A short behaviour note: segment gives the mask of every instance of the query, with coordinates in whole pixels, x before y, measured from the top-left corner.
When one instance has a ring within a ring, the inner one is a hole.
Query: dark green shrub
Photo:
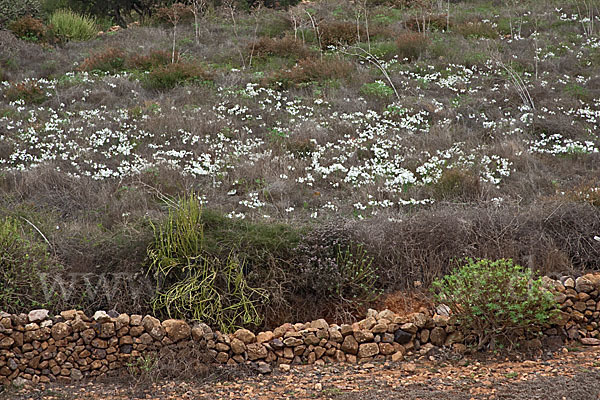
[[[155,312],[166,314],[170,317],[183,318],[202,321],[218,327],[225,333],[246,325],[259,325],[262,321],[262,317],[256,309],[259,304],[268,300],[268,293],[263,289],[251,287],[245,276],[244,259],[237,256],[232,250],[226,258],[215,256],[207,251],[201,207],[197,198],[191,196],[182,200],[170,213],[164,224],[154,228],[155,234],[154,242],[148,248],[150,263],[149,272],[155,278],[156,290],[152,305]]]
[[[466,259],[465,264],[455,270],[450,274],[434,282],[432,288],[435,292],[435,302],[446,304],[450,309],[457,323],[466,334],[474,334],[477,339],[477,348],[481,349],[499,339],[507,340],[510,345],[519,337],[519,333],[534,334],[539,332],[542,326],[546,324],[557,308],[553,295],[543,287],[542,280],[534,278],[531,270],[515,264],[509,258],[493,261],[486,259]]]
[[[142,83],[146,89],[163,90],[171,89],[179,85],[190,83],[207,81],[211,79],[211,75],[201,67],[194,64],[182,62],[183,63],[175,63],[154,69],[145,77]]]
[[[118,72],[124,69],[126,56],[125,52],[119,49],[111,47],[97,53],[93,54],[84,60],[77,70],[84,71]]]
[[[21,17],[27,16],[28,15],[34,17],[39,16],[41,6],[39,0],[0,0],[0,27],[5,27],[12,21],[14,21]]]
[[[391,98],[395,95],[393,89],[388,86],[385,82],[379,80],[372,83],[367,83],[362,86],[360,90],[361,94],[372,97],[387,99]]]
[[[42,21],[36,18],[29,16],[24,16],[12,22],[9,26],[9,28],[18,38],[31,41],[39,41],[45,38],[46,32],[46,28]]]
[[[51,293],[43,293],[40,274],[47,273],[60,269],[59,265],[53,259],[48,250],[48,246],[25,229],[25,225],[14,218],[6,217],[0,221],[0,310],[13,313],[18,313],[28,309],[48,306],[52,298]]]

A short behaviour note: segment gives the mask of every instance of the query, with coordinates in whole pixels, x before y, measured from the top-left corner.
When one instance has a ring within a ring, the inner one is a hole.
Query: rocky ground
[[[519,360],[515,358],[493,357],[485,359],[469,357],[456,360],[449,356],[440,356],[432,360],[420,360],[396,363],[344,364],[321,366],[299,366],[287,371],[277,371],[269,375],[246,374],[243,370],[222,370],[194,380],[184,381],[123,376],[106,380],[70,385],[50,385],[33,388],[6,389],[0,395],[0,399],[162,399],[312,399],[316,398],[353,400],[392,399],[561,399],[576,400],[600,399],[600,347],[569,347],[556,353],[533,360]]]

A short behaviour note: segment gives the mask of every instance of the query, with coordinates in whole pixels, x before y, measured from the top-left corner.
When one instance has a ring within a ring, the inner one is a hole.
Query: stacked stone
[[[560,333],[558,328],[562,327],[567,338],[571,340],[580,340],[584,343],[591,344],[600,344],[600,275],[588,274],[575,278],[567,276],[563,276],[556,280],[545,278],[545,285],[555,293],[555,297],[561,308],[561,312],[552,323],[557,326],[549,328],[551,332],[546,331],[546,335],[555,332]]]
[[[65,382],[103,375],[111,371],[126,367],[130,360],[165,347],[172,347],[184,352],[191,342],[206,344],[207,335],[212,340],[213,334],[210,328],[204,324],[197,324],[192,328],[185,321],[173,320],[160,321],[152,316],[146,316],[121,314],[112,316],[100,310],[90,319],[83,312],[74,310],[66,311],[53,318],[48,318],[48,310],[34,310],[27,314],[13,315],[0,312],[0,384],[6,384],[16,380],[33,383],[59,381]]]
[[[185,321],[172,319],[161,321],[151,316],[131,315],[98,311],[90,318],[80,311],[70,310],[51,318],[47,310],[34,310],[27,314],[12,315],[0,312],[0,384],[7,384],[11,382],[28,383],[60,381],[65,382],[108,374],[135,363],[138,359],[165,349],[187,355],[192,347],[200,350],[204,360],[223,365],[251,364],[260,372],[269,373],[275,364],[285,371],[293,364],[321,364],[339,362],[401,361],[409,354],[426,355],[439,346],[450,347],[459,352],[465,351],[464,336],[442,308],[435,313],[425,309],[409,315],[399,315],[389,310],[380,311],[369,310],[365,319],[353,324],[329,324],[322,319],[306,323],[287,323],[273,330],[255,334],[247,329],[241,329],[232,334],[223,334],[202,323],[189,324]],[[530,339],[528,346],[539,348],[544,345],[562,345],[564,338],[578,339],[587,344],[600,345],[600,275],[586,275],[577,278],[565,277],[555,280],[545,277],[545,285],[553,291],[562,310],[547,328],[542,339]]]

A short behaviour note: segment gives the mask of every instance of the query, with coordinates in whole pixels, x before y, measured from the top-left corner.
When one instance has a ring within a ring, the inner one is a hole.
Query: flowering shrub
[[[298,246],[299,261],[300,268],[295,284],[297,292],[303,296],[307,296],[336,304],[342,304],[350,310],[355,310],[372,302],[378,297],[377,283],[378,279],[377,268],[373,263],[373,259],[367,253],[363,246],[354,242],[349,231],[339,226],[339,223],[329,223],[321,226],[305,235]]]
[[[502,259],[494,261],[486,259],[475,260],[467,259],[464,264],[448,275],[434,282],[433,287],[436,301],[447,305],[460,328],[468,334],[474,334],[477,339],[477,347],[480,349],[499,338],[507,340],[511,343],[524,331],[529,334],[538,333],[543,325],[546,324],[555,311],[557,306],[553,294],[543,287],[541,278],[535,280],[531,270],[515,264],[510,260]]]

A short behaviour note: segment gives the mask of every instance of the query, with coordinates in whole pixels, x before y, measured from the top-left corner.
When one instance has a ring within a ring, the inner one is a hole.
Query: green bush
[[[144,79],[142,82],[143,86],[148,89],[161,90],[167,90],[183,84],[190,83],[207,81],[211,79],[210,74],[198,65],[183,62],[181,63],[175,63],[153,69]]]
[[[161,226],[155,227],[155,239],[148,249],[148,254],[150,261],[149,273],[153,275],[156,285],[156,291],[152,305],[155,312],[166,313],[169,317],[184,318],[203,321],[227,332],[246,325],[258,325],[263,321],[257,310],[257,305],[268,300],[267,292],[263,289],[250,287],[245,276],[244,259],[231,252],[226,259],[209,254],[204,236],[204,226],[201,207],[197,198],[191,196],[180,201],[176,208],[170,211],[168,219]]]
[[[74,41],[83,41],[95,38],[98,32],[94,18],[80,15],[70,10],[62,9],[54,12],[50,17],[49,24],[52,25],[53,29],[55,35],[65,41],[71,40]]]
[[[531,270],[515,264],[509,259],[492,260],[484,259],[474,260],[469,258],[465,260],[466,263],[441,279],[435,281],[432,288],[435,292],[435,301],[448,306],[461,329],[467,334],[475,334],[477,341],[477,348],[481,349],[499,339],[507,340],[510,345],[522,334],[536,334],[546,324],[557,308],[553,295],[543,287],[541,279],[534,279]]]
[[[11,22],[28,15],[34,17],[39,16],[41,6],[39,0],[0,0],[0,28],[7,26]]]
[[[50,255],[47,245],[31,235],[17,219],[6,216],[0,223],[0,310],[13,313],[18,313],[28,309],[48,306],[46,295],[43,291],[39,274],[51,272],[60,268]]]
[[[379,80],[372,83],[367,83],[362,86],[360,90],[361,94],[374,97],[383,98],[390,98],[394,96],[394,92],[392,88],[391,88],[382,81]]]

